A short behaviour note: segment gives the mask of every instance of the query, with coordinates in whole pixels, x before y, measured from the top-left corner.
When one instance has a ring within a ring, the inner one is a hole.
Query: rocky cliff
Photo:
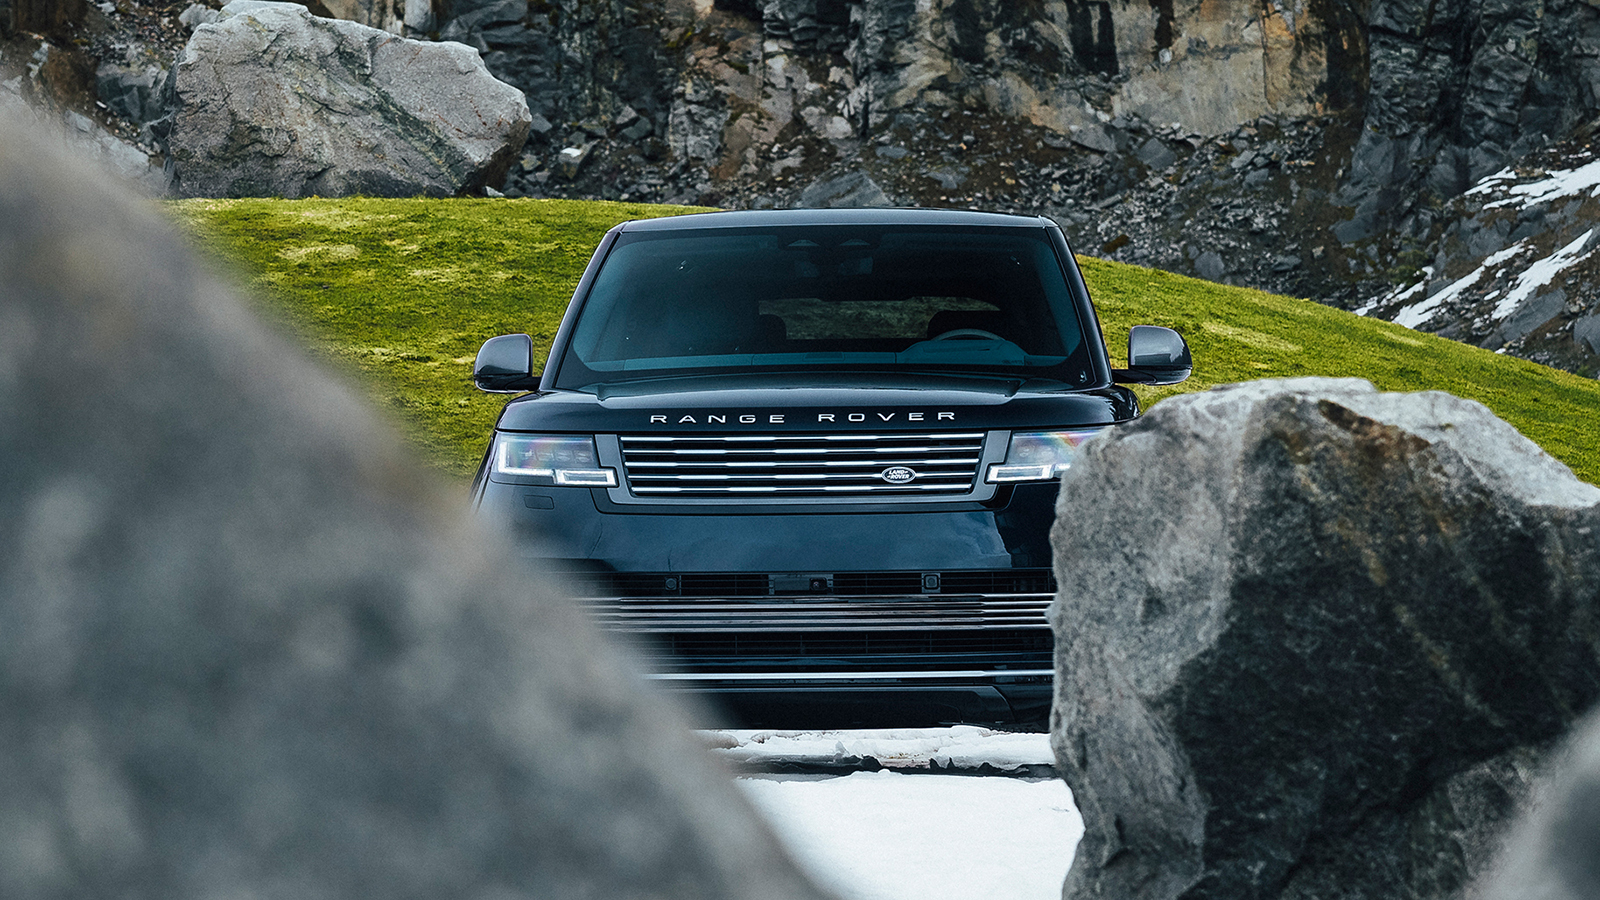
[[[858,172],[894,203],[979,206],[1045,213],[1063,222],[1079,251],[1307,296],[1353,308],[1404,284],[1437,255],[1461,212],[1450,204],[1476,182],[1564,138],[1600,114],[1600,8],[1587,0],[1272,0],[1045,0],[1011,4],[996,0],[680,0],[632,5],[566,0],[512,22],[508,6],[446,8],[442,34],[478,43],[495,73],[524,88],[547,123],[513,182],[514,192],[684,201],[743,206],[791,204],[816,181]],[[1545,354],[1546,359],[1583,372],[1600,363],[1592,354]],[[1521,352],[1512,335],[1494,345]]]
[[[1443,250],[1462,212],[1455,203],[1474,183],[1545,150],[1600,117],[1600,4],[1591,0],[661,0],[311,0],[315,9],[412,36],[461,41],[478,48],[491,73],[525,92],[534,121],[529,143],[507,181],[507,193],[748,206],[791,205],[817,182],[866,185],[853,194],[899,204],[971,206],[1047,214],[1062,222],[1078,251],[1358,307],[1415,282]],[[45,95],[60,75],[34,74],[40,44],[16,30],[0,52],[0,81],[27,95]],[[155,0],[121,0],[88,7],[83,24],[43,32],[58,52],[74,46],[71,28],[136,19]],[[1562,366],[1592,374],[1600,355],[1546,353]],[[1591,305],[1562,313],[1561,328],[1598,311]],[[1488,342],[1495,330],[1471,328],[1477,343]],[[1457,322],[1439,320],[1431,328],[1457,334]],[[126,78],[100,90],[129,94]],[[1509,336],[1494,348],[1525,352]]]

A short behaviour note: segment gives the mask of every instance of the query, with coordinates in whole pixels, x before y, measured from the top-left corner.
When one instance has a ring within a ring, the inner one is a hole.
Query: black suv
[[[483,391],[530,392],[507,403],[474,484],[475,507],[494,527],[511,530],[546,567],[560,569],[603,627],[640,637],[653,678],[712,697],[745,724],[815,725],[1038,722],[1049,711],[1053,644],[1044,613],[1055,592],[1049,544],[1057,477],[1084,440],[1139,413],[1134,394],[1118,382],[1173,383],[1189,376],[1190,351],[1176,332],[1144,325],[1132,329],[1129,369],[1112,369],[1082,276],[1059,228],[1046,219],[958,211],[870,209],[711,213],[624,223],[606,233],[577,288],[541,373],[533,372],[533,342],[523,334],[492,338],[478,354],[473,379]]]

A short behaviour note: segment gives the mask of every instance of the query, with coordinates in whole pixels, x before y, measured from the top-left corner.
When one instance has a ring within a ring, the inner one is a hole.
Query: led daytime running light
[[[498,475],[545,478],[558,485],[598,487],[614,487],[619,483],[614,469],[599,467],[592,437],[502,434],[497,437],[494,458],[494,473]]]
[[[1100,430],[1086,430],[1043,432],[1016,432],[1011,437],[1005,461],[989,467],[985,479],[988,483],[1008,483],[1051,480],[1069,468],[1079,446]]]

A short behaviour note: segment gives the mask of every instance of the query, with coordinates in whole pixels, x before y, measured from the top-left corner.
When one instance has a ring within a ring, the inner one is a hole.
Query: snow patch
[[[1471,272],[1430,297],[1401,309],[1394,318],[1394,322],[1415,330],[1428,320],[1439,307],[1456,298],[1475,285],[1490,270],[1509,261],[1527,250],[1529,245],[1523,240],[1490,256]]]
[[[1600,159],[1574,169],[1550,172],[1540,180],[1506,187],[1505,182],[1515,179],[1515,173],[1509,168],[1488,177],[1467,191],[1467,195],[1487,194],[1503,188],[1506,196],[1484,206],[1485,210],[1516,206],[1527,206],[1564,197],[1575,196],[1588,190],[1590,197],[1600,197]]]
[[[986,764],[1002,770],[1055,764],[1047,734],[999,732],[974,726],[957,726],[946,728],[819,731],[782,731],[730,730],[702,732],[713,754],[737,765],[776,761],[836,763],[851,758],[873,757],[887,767],[926,767],[931,760],[940,767],[977,768]]]
[[[1532,296],[1540,288],[1550,283],[1565,269],[1582,261],[1592,255],[1593,251],[1582,252],[1582,248],[1596,231],[1592,229],[1549,256],[1535,262],[1524,270],[1516,283],[1497,304],[1492,314],[1495,319],[1502,319],[1514,313],[1523,302]]]
[[[1487,193],[1497,188],[1504,182],[1515,180],[1516,174],[1512,167],[1507,167],[1484,178],[1476,185],[1464,192],[1464,196],[1470,196]]]
[[[1012,778],[904,774],[882,771],[818,779],[741,778],[736,784],[765,817],[798,862],[818,883],[846,900],[963,900],[986,897],[1013,900],[1057,900],[1084,827],[1067,784],[1057,779],[1034,781]]]
[[[1426,289],[1435,271],[1433,266],[1425,266],[1421,271],[1422,279],[1409,287],[1398,287],[1387,294],[1371,300],[1367,303],[1354,311],[1357,315],[1368,316],[1377,310],[1395,303],[1407,300]]]

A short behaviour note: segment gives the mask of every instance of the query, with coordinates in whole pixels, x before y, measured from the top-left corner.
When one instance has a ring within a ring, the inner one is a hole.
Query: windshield
[[[1045,229],[881,226],[792,227],[623,233],[604,262],[585,301],[557,379],[558,387],[578,390],[647,377],[805,370],[940,372],[1048,378],[1076,386],[1090,381],[1090,361],[1068,285]]]

